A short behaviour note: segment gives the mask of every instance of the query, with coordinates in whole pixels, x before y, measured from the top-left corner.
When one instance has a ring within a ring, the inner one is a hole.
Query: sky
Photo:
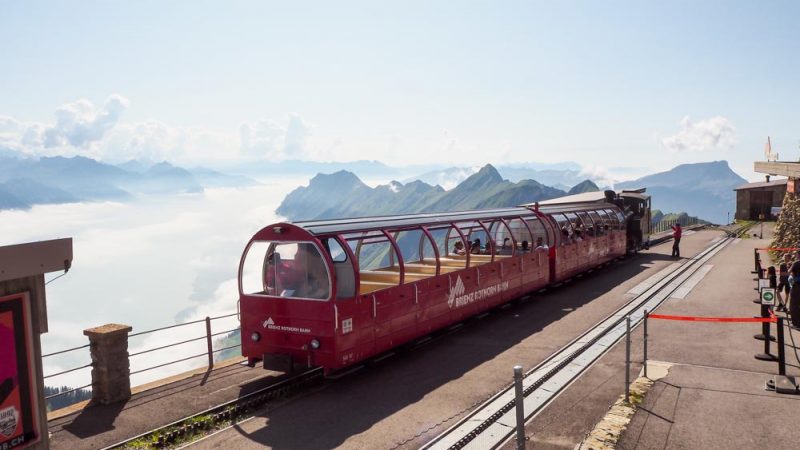
[[[800,2],[679,1],[667,2],[526,1],[282,2],[254,1],[102,1],[0,2],[0,153],[19,152],[29,155],[84,155],[115,163],[134,158],[171,161],[184,165],[223,165],[242,161],[296,159],[324,161],[378,160],[393,165],[431,164],[466,165],[574,161],[599,174],[620,166],[662,171],[681,163],[726,159],[743,176],[753,180],[752,161],[762,158],[767,135],[784,161],[800,157],[798,66]]]

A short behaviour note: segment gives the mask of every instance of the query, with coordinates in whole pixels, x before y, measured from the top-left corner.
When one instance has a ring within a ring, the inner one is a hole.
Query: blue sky
[[[619,166],[664,169],[680,163],[726,159],[744,176],[752,179],[752,161],[760,157],[767,135],[785,160],[800,155],[797,126],[800,91],[797,87],[800,4],[789,2],[236,2],[25,2],[0,2],[0,117],[0,146],[32,154],[84,154],[112,161],[142,156],[191,164],[254,158],[336,160],[377,159],[393,164],[469,164],[573,160],[596,172]],[[59,139],[24,137],[48,132]]]

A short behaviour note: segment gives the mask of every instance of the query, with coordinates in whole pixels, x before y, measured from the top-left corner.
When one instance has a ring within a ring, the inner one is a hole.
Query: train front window
[[[330,297],[330,278],[325,261],[316,245],[306,242],[276,242],[256,241],[248,248],[242,269],[240,284],[243,293],[253,295],[264,295],[300,299],[325,300]]]

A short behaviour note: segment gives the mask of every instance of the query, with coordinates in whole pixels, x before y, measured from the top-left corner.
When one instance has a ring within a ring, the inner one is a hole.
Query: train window
[[[610,210],[604,210],[604,211],[608,217],[611,225],[610,225],[613,230],[619,230],[620,228],[619,220],[615,212],[614,211],[609,209]]]
[[[327,266],[318,248],[313,243],[277,242],[255,241],[248,248],[240,278],[240,288],[244,294],[278,296],[288,298],[326,300],[330,297],[330,279]]]
[[[501,220],[497,220],[490,223],[487,228],[489,229],[495,249],[495,258],[504,258],[511,257],[514,252],[514,239],[510,230]]]
[[[383,232],[379,231],[371,231],[373,232],[355,233],[343,236],[353,250],[358,264],[360,283],[359,293],[363,294],[399,285],[399,264],[392,244]]]
[[[331,258],[334,263],[347,261],[347,254],[339,243],[335,238],[326,238],[321,240],[325,248],[328,252]]]
[[[613,223],[609,217],[605,210],[597,210],[595,211],[603,222],[603,227],[604,233],[608,234],[613,228]]]
[[[466,267],[466,243],[459,234],[456,228],[450,225],[427,228],[432,236],[437,247],[439,253],[440,273],[446,273]]]
[[[627,225],[627,223],[625,215],[621,210],[615,210],[615,211],[620,223],[620,229],[625,229]]]
[[[586,233],[584,237],[593,235],[594,231],[595,224],[586,212],[582,211],[575,213],[580,219],[583,225],[583,229],[582,234]]]
[[[399,248],[404,263],[406,283],[415,281],[435,275],[436,271],[436,261],[432,245],[427,235],[420,229],[412,229],[396,232],[394,234],[394,238]],[[426,253],[434,255],[432,259],[429,257],[425,258]],[[392,269],[399,271],[399,266]]]
[[[351,298],[355,296],[355,279],[354,268],[348,258],[348,254],[336,238],[331,237],[321,239],[323,246],[328,252],[333,262],[335,281],[336,279],[336,296],[337,300]]]
[[[517,252],[525,252],[531,250],[535,241],[528,228],[525,224],[522,219],[518,218],[517,219],[513,219],[508,222],[511,234],[512,234],[516,242]],[[531,220],[539,221],[535,218]]]
[[[599,215],[597,211],[592,210],[588,212],[592,219],[595,225],[595,234],[598,236],[605,234],[605,224]]]
[[[552,246],[553,244],[550,240],[544,226],[540,220],[536,217],[532,217],[530,218],[526,218],[525,220],[532,233],[532,236],[529,245],[535,250],[539,245],[539,240],[541,239],[542,244],[548,246]]]
[[[468,221],[455,224],[467,238],[467,250],[470,255],[470,266],[482,265],[491,262],[492,247],[492,243],[483,227],[478,221]]]

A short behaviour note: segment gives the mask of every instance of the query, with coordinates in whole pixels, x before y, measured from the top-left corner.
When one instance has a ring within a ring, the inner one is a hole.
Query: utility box
[[[60,239],[0,247],[0,449],[49,449],[40,335],[48,331],[44,273],[69,270],[72,262],[72,238]]]

